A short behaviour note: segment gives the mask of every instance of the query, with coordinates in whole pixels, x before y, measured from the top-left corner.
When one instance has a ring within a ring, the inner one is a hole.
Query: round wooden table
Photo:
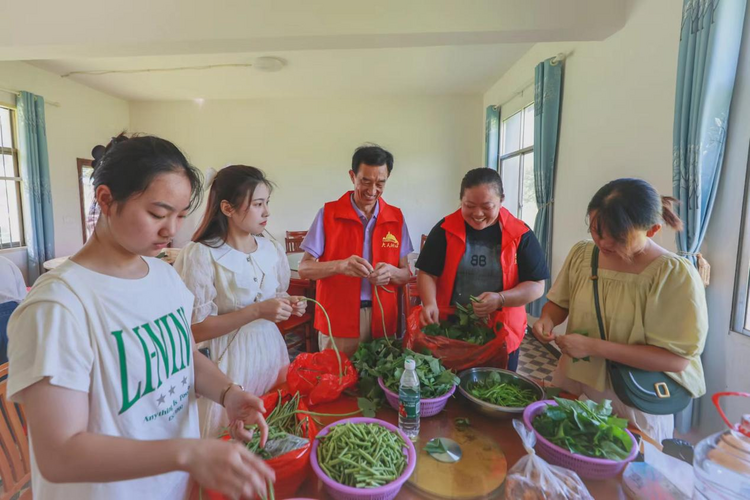
[[[472,429],[476,430],[478,435],[486,436],[499,446],[506,458],[508,470],[522,457],[526,454],[520,439],[512,425],[512,420],[494,420],[475,412],[460,395],[450,399],[446,409],[436,416],[422,419],[421,423],[420,436],[429,438],[437,435],[444,436],[454,427],[454,418],[461,417],[469,418]],[[621,486],[621,477],[601,481],[583,480],[594,499],[623,500],[627,498]],[[322,500],[331,498],[325,491],[321,482],[312,474],[297,492],[296,497],[313,498]],[[345,413],[357,410],[357,404],[354,398],[344,396],[334,403],[316,406],[313,411],[324,413]],[[401,490],[396,498],[402,500],[410,500],[432,498],[415,489],[407,483]],[[397,425],[397,412],[386,405],[376,414],[378,418]],[[503,498],[502,488],[482,498]],[[339,419],[338,418],[320,418],[325,425]]]

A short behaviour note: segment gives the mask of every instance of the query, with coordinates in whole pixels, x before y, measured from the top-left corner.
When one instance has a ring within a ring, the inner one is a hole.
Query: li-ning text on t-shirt
[[[144,324],[111,332],[117,347],[120,368],[121,396],[121,404],[118,414],[123,414],[131,408],[143,397],[162,388],[168,379],[191,366],[191,351],[190,330],[184,309],[180,307],[175,311]],[[189,396],[188,377],[183,377],[181,381],[165,390],[157,400],[157,406],[165,406],[156,413],[145,417],[147,421],[182,410],[181,402]],[[130,363],[128,358],[133,356],[142,357],[141,363],[135,362]],[[137,348],[127,346],[128,342],[137,343]]]

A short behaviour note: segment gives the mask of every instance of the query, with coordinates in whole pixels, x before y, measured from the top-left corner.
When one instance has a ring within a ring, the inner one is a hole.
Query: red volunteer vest
[[[324,231],[326,244],[324,252],[318,260],[322,262],[345,259],[352,255],[362,256],[365,229],[351,202],[352,190],[336,201],[324,205]],[[317,281],[316,298],[328,312],[334,337],[343,338],[359,338],[359,320],[361,279],[342,275],[336,275]],[[404,220],[401,210],[386,204],[382,198],[378,200],[379,210],[372,236],[372,265],[385,262],[398,267],[402,242],[400,241]],[[389,293],[379,288],[377,292],[382,303],[387,333],[390,337],[396,333],[398,312],[397,297],[397,286],[391,284],[385,287],[395,293]],[[383,315],[380,311],[373,286],[372,332],[374,338],[383,337]],[[328,326],[325,316],[320,308],[316,308],[314,327],[321,332],[328,335]]]
[[[444,270],[437,283],[437,306],[442,307],[449,307],[453,292],[457,270],[460,262],[466,250],[466,233],[465,222],[459,209],[445,218],[441,226],[446,232],[447,246]],[[503,290],[508,290],[518,285],[517,251],[521,238],[529,229],[522,221],[516,218],[505,208],[501,208],[499,218],[502,234],[500,262],[503,273]],[[508,332],[508,336],[506,340],[508,354],[519,348],[527,327],[527,319],[525,307],[506,307],[493,314],[491,324],[501,321]]]

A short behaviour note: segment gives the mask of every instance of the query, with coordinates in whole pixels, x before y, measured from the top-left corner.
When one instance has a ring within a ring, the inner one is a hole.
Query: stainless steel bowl
[[[537,400],[541,400],[545,399],[545,392],[542,387],[527,377],[511,371],[497,368],[485,367],[478,367],[465,370],[459,374],[460,383],[458,388],[460,392],[476,410],[490,417],[498,419],[505,419],[522,416],[525,407],[504,407],[485,402],[471,395],[468,390],[469,384],[483,381],[487,377],[493,372],[499,373],[500,377],[503,382],[517,382],[521,388],[533,389],[537,396]]]

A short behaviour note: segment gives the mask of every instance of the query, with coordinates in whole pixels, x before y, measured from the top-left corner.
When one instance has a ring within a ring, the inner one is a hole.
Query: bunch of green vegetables
[[[276,405],[266,419],[269,429],[268,437],[267,441],[270,442],[278,439],[282,439],[289,435],[304,437],[308,424],[307,419],[298,420],[297,415],[300,411],[299,409],[300,395],[298,391],[290,400],[285,403]],[[251,440],[246,443],[248,450],[265,460],[272,458],[266,448],[262,448],[260,441],[261,437],[260,432],[254,432]],[[249,429],[256,430],[256,426],[250,426]],[[281,398],[280,392],[278,397]]]
[[[545,411],[534,419],[532,423],[537,432],[551,442],[573,453],[595,458],[601,458],[613,460],[623,460],[628,457],[634,444],[629,434],[625,430],[628,421],[612,415],[611,400],[605,400],[600,403],[589,401],[571,400],[555,398],[558,406],[548,405]]]
[[[496,405],[506,407],[520,408],[525,407],[538,400],[537,394],[534,390],[527,388],[523,388],[516,382],[504,382],[501,376],[498,372],[491,372],[486,378],[480,381],[468,384],[468,390],[471,395],[483,401]]]
[[[380,425],[371,423],[344,423],[333,427],[326,435],[316,437],[320,441],[317,451],[318,464],[328,477],[343,485],[359,488],[374,488],[384,486],[400,477],[407,465],[406,457],[403,450],[407,446],[400,435]]]
[[[474,296],[470,297],[472,302],[465,307],[460,304],[456,304],[456,309],[455,320],[446,320],[439,323],[427,325],[421,329],[426,335],[433,336],[440,336],[456,340],[461,340],[472,344],[483,345],[493,340],[496,336],[492,328],[487,324],[485,320],[479,318],[474,312],[472,304],[479,300]],[[499,329],[501,325],[499,323],[495,326]]]
[[[265,448],[260,446],[261,435],[257,425],[246,425],[246,429],[253,431],[252,439],[246,443],[247,449],[265,460],[278,456],[304,445],[309,427],[309,417],[319,423],[314,417],[342,417],[351,416],[361,413],[361,410],[343,414],[336,414],[320,413],[307,410],[299,409],[299,405],[301,398],[300,393],[296,392],[292,398],[285,403],[277,404],[266,419],[269,430]],[[305,414],[306,418],[298,419],[297,414]],[[279,402],[282,398],[282,392],[278,392]]]
[[[385,339],[378,339],[371,342],[361,344],[352,359],[354,365],[360,375],[359,389],[362,396],[374,402],[378,407],[383,401],[384,397],[378,385],[377,379],[381,376],[387,388],[398,393],[400,378],[403,373],[405,358],[411,358],[415,360],[416,370],[420,383],[421,398],[433,398],[441,396],[448,392],[452,386],[457,385],[460,381],[454,373],[444,367],[439,359],[429,355],[417,353],[408,349],[402,350],[400,342],[391,339],[389,344]]]

